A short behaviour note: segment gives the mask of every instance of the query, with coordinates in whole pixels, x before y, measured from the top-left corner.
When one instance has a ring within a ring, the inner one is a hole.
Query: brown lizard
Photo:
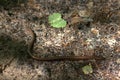
[[[28,45],[28,50],[27,50],[29,54],[33,59],[41,61],[58,61],[65,60],[72,61],[85,60],[89,60],[93,59],[98,60],[104,60],[104,58],[103,57],[93,56],[59,56],[53,57],[43,58],[39,58],[31,54],[35,53],[33,52],[33,48],[35,41],[36,36],[33,30],[29,27],[26,28],[27,33],[31,35],[32,38],[29,44]]]

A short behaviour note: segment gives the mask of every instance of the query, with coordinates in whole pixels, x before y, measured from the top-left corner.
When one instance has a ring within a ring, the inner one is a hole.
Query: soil
[[[8,2],[0,4],[0,80],[120,80],[120,0],[19,0],[16,2]],[[34,31],[36,35],[36,41],[33,48],[34,52],[33,55],[40,57],[44,57],[46,58],[52,56],[56,57],[57,56],[93,56],[104,57],[104,60],[98,60],[92,59],[88,60],[70,61],[64,61],[66,60],[60,61],[38,61],[34,59],[28,54],[27,49],[31,39],[31,35],[27,33],[26,27],[30,27]],[[48,16],[56,12],[62,14],[62,18],[67,21],[66,27],[62,28],[53,28],[48,22]],[[90,64],[92,64],[93,72],[88,74],[84,74],[82,70],[83,67]]]

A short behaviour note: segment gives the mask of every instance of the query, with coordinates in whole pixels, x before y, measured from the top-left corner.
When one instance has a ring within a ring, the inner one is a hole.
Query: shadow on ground
[[[7,35],[3,34],[1,35],[0,36],[0,65],[5,65],[7,63],[13,58],[17,59],[18,63],[21,62],[29,57],[29,55],[27,53],[27,46],[26,46],[24,41],[19,42],[14,40],[10,37]]]

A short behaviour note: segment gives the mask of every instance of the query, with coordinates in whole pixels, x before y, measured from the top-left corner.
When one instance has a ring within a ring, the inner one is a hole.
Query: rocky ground
[[[120,0],[30,0],[22,2],[24,0],[18,0],[18,2],[11,2],[4,4],[2,3],[0,7],[0,80],[120,80]],[[95,55],[97,56],[101,56],[105,58],[105,60],[91,60],[69,61],[37,61],[31,58],[27,51],[28,45],[31,38],[27,33],[26,27],[31,27],[34,32],[35,32],[36,36],[36,41],[33,49],[36,56],[46,57],[55,56],[91,56]],[[67,26],[64,28],[57,29],[50,26],[48,22],[48,16],[54,12],[58,12],[62,14],[63,18],[67,21]],[[92,64],[93,72],[89,74],[84,74],[81,68],[88,64]]]

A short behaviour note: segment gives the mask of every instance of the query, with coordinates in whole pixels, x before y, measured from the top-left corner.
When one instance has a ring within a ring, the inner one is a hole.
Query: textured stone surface
[[[117,0],[111,0],[114,1],[108,0],[103,1],[103,3],[98,1],[94,0],[94,5],[93,12],[90,12],[90,17],[94,20],[93,21],[90,25],[85,20],[81,20],[81,17],[79,16],[81,8],[83,10],[87,8],[84,6],[90,2],[87,0],[79,0],[75,1],[71,0],[38,0],[34,1],[32,0],[28,0],[34,2],[30,2],[26,5],[22,4],[18,7],[12,7],[8,9],[1,8],[0,11],[0,73],[0,79],[3,80],[89,80],[119,80],[120,78],[120,59],[119,61],[120,55],[120,24],[117,23],[120,22],[120,14],[119,16],[120,10],[115,10],[117,11],[111,12],[110,18],[100,14],[104,14],[107,15],[106,12],[117,8],[120,7],[120,2],[117,2]],[[29,27],[28,26],[32,28],[34,31],[36,35],[36,41],[34,47],[34,49],[35,55],[43,57],[56,56],[66,56],[70,55],[83,56],[91,56],[93,55],[102,56],[106,58],[106,60],[100,61],[93,60],[85,61],[63,61],[43,62],[34,60],[28,55],[27,50],[27,44],[29,44],[29,39],[31,39],[30,35],[25,34],[25,27]],[[47,20],[49,14],[53,13],[54,12],[60,12],[67,21],[69,25],[62,29],[57,29],[53,28],[49,25]],[[91,63],[93,68],[93,73],[87,75],[83,74],[82,69],[82,67],[90,63]],[[12,60],[12,62],[6,66],[6,64]],[[104,22],[100,20],[103,18]],[[95,11],[98,10],[99,14]],[[75,22],[73,23],[71,25],[71,22]],[[91,15],[95,15],[93,16],[91,17]],[[117,5],[119,6],[114,6]],[[70,21],[73,20],[75,21]]]

